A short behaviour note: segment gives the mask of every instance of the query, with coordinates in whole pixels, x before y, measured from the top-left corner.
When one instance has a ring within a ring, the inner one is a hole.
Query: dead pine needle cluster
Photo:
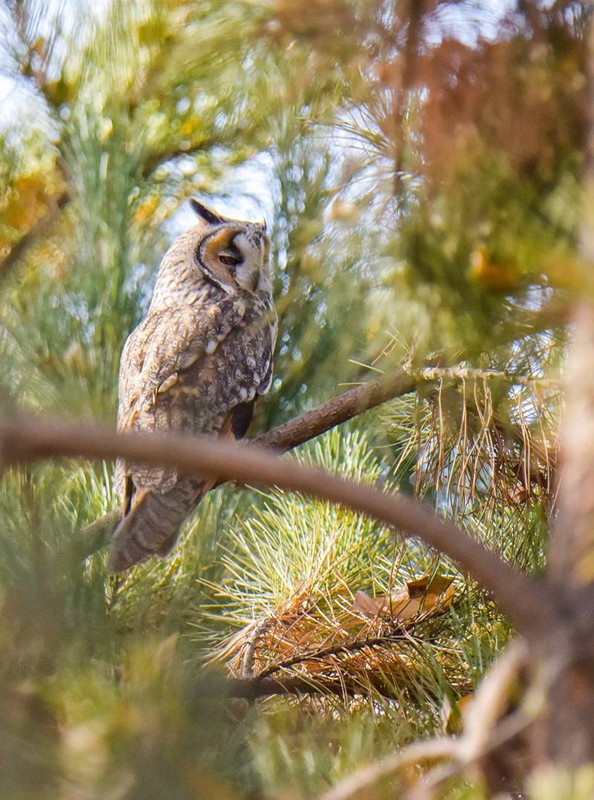
[[[281,693],[286,678],[289,686],[297,678],[302,692],[309,683],[311,693],[342,695],[345,700],[354,695],[400,698],[421,682],[422,650],[425,643],[430,646],[431,626],[419,627],[422,623],[445,612],[454,598],[452,580],[435,576],[410,582],[406,587],[390,595],[371,598],[363,591],[357,592],[350,606],[344,601],[350,598],[338,594],[325,598],[326,603],[315,603],[311,587],[301,587],[301,592],[278,609],[275,615],[251,623],[228,640],[216,655],[216,659],[225,662],[234,678],[249,679],[252,686],[267,685],[266,679],[273,678]],[[333,611],[332,616],[324,608],[325,604]]]

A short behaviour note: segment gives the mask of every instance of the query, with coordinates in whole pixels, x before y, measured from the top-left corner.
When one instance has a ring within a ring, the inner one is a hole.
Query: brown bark
[[[410,372],[402,368],[392,374],[367,382],[329,400],[268,432],[257,437],[252,443],[287,452],[341,424],[392,399],[402,396],[413,391],[416,387],[417,382]]]
[[[558,503],[559,511],[551,546],[550,563],[551,577],[561,585],[587,586],[594,584],[594,305],[588,300],[581,303],[573,316],[575,337],[567,371],[568,394],[565,420],[562,429],[560,467],[561,480]]]

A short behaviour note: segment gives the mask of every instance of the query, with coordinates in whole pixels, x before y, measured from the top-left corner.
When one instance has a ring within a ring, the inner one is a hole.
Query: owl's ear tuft
[[[194,198],[190,198],[190,205],[199,218],[210,224],[220,224],[225,221],[224,217],[219,215],[211,209]]]

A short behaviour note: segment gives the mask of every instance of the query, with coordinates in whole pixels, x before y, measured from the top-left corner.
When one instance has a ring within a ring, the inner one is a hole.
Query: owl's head
[[[269,254],[269,242],[265,224],[245,222],[227,219],[193,198],[190,203],[200,222],[196,229],[199,234],[194,252],[195,263],[203,272],[206,278],[225,292],[232,292],[239,286],[251,293],[269,289],[270,279],[268,266]]]

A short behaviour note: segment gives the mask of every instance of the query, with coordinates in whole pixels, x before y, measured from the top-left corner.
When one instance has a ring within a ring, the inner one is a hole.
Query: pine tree
[[[127,2],[47,4],[26,0],[0,8],[3,68],[12,87],[0,140],[0,238],[2,407],[114,424],[119,353],[126,336],[145,310],[158,262],[168,243],[188,223],[185,202],[195,192],[233,213],[269,217],[281,333],[272,392],[260,405],[252,435],[267,431],[358,382],[403,373],[407,382],[391,399],[299,449],[294,458],[427,502],[530,576],[543,573],[557,504],[558,437],[569,300],[584,288],[578,246],[587,126],[586,4],[525,2],[496,19],[487,3],[329,0],[257,2]],[[170,559],[143,565],[119,581],[107,576],[103,551],[84,559],[88,526],[117,509],[111,463],[54,461],[5,471],[0,489],[0,636],[4,654],[0,684],[0,788],[9,798],[315,797],[364,764],[422,738],[459,731],[462,709],[515,632],[493,598],[451,561],[414,539],[339,506],[289,493],[220,486],[199,506]],[[478,797],[517,778],[507,750],[485,762],[484,784],[418,764],[446,797]],[[398,766],[364,790],[378,800],[405,789],[409,777]],[[543,778],[520,764],[519,773],[535,798],[548,797]],[[226,700],[245,681],[254,689],[255,702]],[[513,709],[512,689],[501,694]]]

